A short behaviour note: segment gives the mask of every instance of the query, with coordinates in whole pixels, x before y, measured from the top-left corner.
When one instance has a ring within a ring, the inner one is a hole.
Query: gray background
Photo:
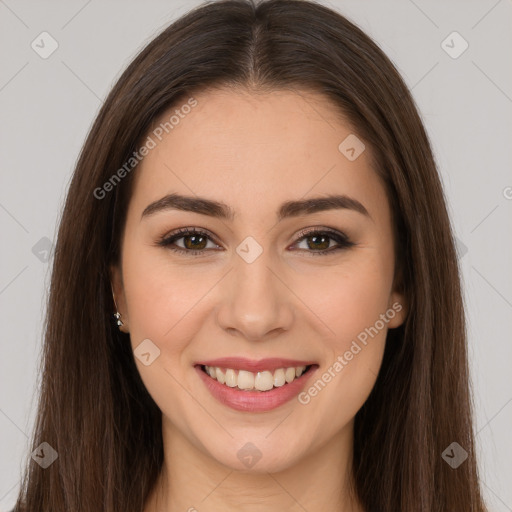
[[[0,317],[2,328],[0,367],[0,510],[9,510],[15,502],[23,459],[29,455],[28,437],[31,433],[37,397],[39,362],[45,298],[49,281],[48,250],[55,239],[56,225],[75,161],[92,121],[108,91],[130,60],[160,30],[199,1],[38,1],[0,0],[0,93],[1,129],[0,218],[2,243],[0,273]],[[356,1],[332,0],[321,2],[340,11],[374,38],[397,66],[413,92],[428,131],[440,169],[459,246],[467,308],[471,368],[475,396],[477,444],[484,491],[492,511],[512,511],[512,379],[511,375],[512,351],[510,332],[512,325],[512,171],[512,67],[512,0],[448,1],[405,0],[395,1]],[[59,43],[56,51],[44,60],[30,45],[45,30]],[[462,48],[460,39],[446,38],[455,30],[469,43],[469,48],[457,58],[452,58],[444,49],[455,52]]]

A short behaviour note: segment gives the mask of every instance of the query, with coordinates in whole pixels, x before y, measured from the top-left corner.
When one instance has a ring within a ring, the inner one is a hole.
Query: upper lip
[[[258,360],[254,360],[238,357],[225,357],[221,358],[201,361],[196,363],[196,365],[201,365],[239,370],[243,370],[252,372],[271,371],[281,368],[308,366],[316,363],[309,361],[281,358],[267,358]]]

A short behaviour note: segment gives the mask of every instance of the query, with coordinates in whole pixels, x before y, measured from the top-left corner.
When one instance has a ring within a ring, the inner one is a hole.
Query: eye
[[[317,229],[304,230],[299,233],[299,239],[294,243],[296,244],[305,242],[306,247],[301,249],[311,253],[312,256],[328,255],[338,251],[344,249],[354,246],[356,244],[350,241],[348,237],[344,233],[325,228]],[[338,245],[333,247],[329,244],[333,239]],[[308,249],[315,249],[309,252]]]
[[[344,233],[327,228],[317,229],[302,230],[299,234],[299,239],[293,244],[296,245],[306,241],[306,248],[301,248],[298,250],[309,252],[316,256],[331,254],[337,251],[348,248],[355,245]],[[212,241],[212,236],[205,231],[199,230],[195,228],[182,228],[160,239],[157,243],[157,245],[168,248],[174,251],[183,254],[196,255],[205,254],[208,242],[212,243],[215,246],[208,249],[218,250],[220,246]],[[331,243],[333,239],[338,245],[332,248]],[[182,245],[176,243],[183,240]]]
[[[210,240],[211,236],[207,232],[195,229],[196,228],[182,228],[177,231],[169,235],[164,237],[157,242],[157,245],[167,247],[176,252],[184,254],[198,255],[204,253],[207,246],[208,241],[214,243]],[[180,240],[183,240],[183,246],[181,247],[175,243]],[[220,247],[218,245],[214,244],[216,247]]]

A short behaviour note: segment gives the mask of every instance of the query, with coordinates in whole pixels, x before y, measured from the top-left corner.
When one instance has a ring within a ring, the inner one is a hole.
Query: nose
[[[220,303],[217,309],[217,321],[221,328],[225,330],[230,334],[251,341],[263,341],[279,335],[280,333],[290,330],[294,319],[293,294],[286,284],[286,279],[275,265],[271,265],[265,250],[255,261],[248,263],[240,257],[235,256],[232,270],[226,278],[221,294]]]

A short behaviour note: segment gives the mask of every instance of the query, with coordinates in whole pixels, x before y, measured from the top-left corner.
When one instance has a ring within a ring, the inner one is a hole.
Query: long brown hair
[[[393,64],[367,35],[342,15],[310,0],[226,0],[200,5],[166,28],[135,58],[112,89],[96,119],[81,152],[66,198],[56,244],[45,331],[41,392],[33,439],[33,448],[46,441],[58,452],[58,459],[45,470],[29,458],[15,510],[22,512],[140,512],[164,462],[160,412],[139,377],[127,334],[120,333],[114,321],[109,266],[119,261],[120,239],[136,167],[99,200],[96,193],[131,156],[160,114],[194,91],[220,85],[251,88],[260,91],[281,89],[314,90],[330,99],[372,149],[375,170],[384,181],[393,215],[397,244],[397,271],[409,307],[405,324],[388,332],[383,364],[372,392],[355,419],[353,471],[357,495],[368,512],[481,512],[486,510],[481,497],[475,455],[464,313],[456,251],[445,199],[429,142],[412,97]],[[441,455],[455,441],[470,455],[456,470]]]

